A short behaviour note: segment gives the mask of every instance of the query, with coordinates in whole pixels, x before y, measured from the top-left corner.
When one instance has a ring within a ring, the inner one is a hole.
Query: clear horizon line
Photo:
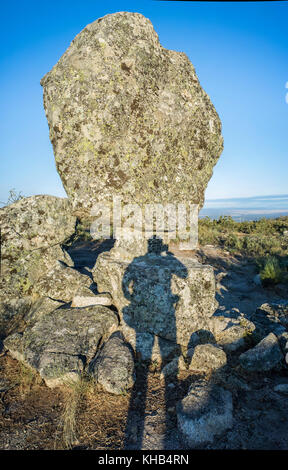
[[[247,196],[241,196],[237,197],[237,196],[221,198],[205,198],[205,202],[204,203],[207,201],[221,201],[230,200],[249,199],[265,198],[278,197],[288,197],[288,194],[270,194],[268,195]]]

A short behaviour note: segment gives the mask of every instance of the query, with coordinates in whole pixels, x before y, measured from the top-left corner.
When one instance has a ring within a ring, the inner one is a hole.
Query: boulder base
[[[98,258],[93,273],[93,278],[97,284],[99,292],[109,292],[119,312],[121,323],[125,323],[137,332],[147,332],[178,344],[187,346],[191,335],[194,331],[208,329],[208,321],[216,309],[214,272],[211,266],[202,265],[196,261],[186,258],[176,258],[173,254],[168,252],[166,256],[152,253],[137,257],[130,263],[116,257],[114,253],[102,253]]]

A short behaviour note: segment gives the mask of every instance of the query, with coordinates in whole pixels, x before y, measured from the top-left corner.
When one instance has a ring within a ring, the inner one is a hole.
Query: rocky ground
[[[3,352],[0,361],[1,378],[0,387],[0,449],[51,449],[55,448],[104,449],[138,448],[147,449],[184,449],[185,445],[178,434],[177,425],[177,402],[185,397],[189,388],[201,375],[190,370],[181,370],[177,377],[171,376],[165,391],[165,382],[156,364],[151,364],[148,372],[137,362],[137,381],[133,391],[114,396],[88,383],[83,389],[68,390],[64,387],[49,389],[40,378],[7,354]],[[209,380],[232,393],[233,409],[233,422],[229,430],[201,448],[212,449],[288,449],[288,368],[283,366],[263,371],[244,370],[239,364],[239,357],[248,346],[241,346],[235,351],[227,351],[227,364],[217,372],[209,372]],[[280,327],[278,321],[256,310],[264,303],[281,303],[285,298],[283,290],[275,288],[263,288],[258,282],[254,263],[243,256],[234,256],[219,248],[212,246],[206,246],[190,255],[196,257],[202,262],[213,266],[217,282],[217,299],[219,306],[214,316],[229,317],[231,321],[241,313],[243,318],[253,322],[258,329],[267,333]],[[89,274],[99,253],[112,247],[109,240],[102,248],[94,242],[79,242],[69,251],[76,267]],[[140,410],[145,409],[144,421]],[[147,385],[144,379],[148,373]]]

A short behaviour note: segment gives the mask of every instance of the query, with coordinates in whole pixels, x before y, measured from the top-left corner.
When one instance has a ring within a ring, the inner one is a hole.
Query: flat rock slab
[[[177,403],[177,413],[178,429],[181,436],[186,445],[191,448],[200,448],[208,443],[212,443],[216,436],[220,435],[232,427],[233,423],[233,413],[232,394],[228,391],[218,386],[209,383],[203,380],[192,384],[187,395],[184,399]]]
[[[71,380],[77,380],[84,367],[95,355],[102,341],[108,338],[118,325],[118,319],[116,314],[106,307],[98,306],[83,308],[63,308],[55,310],[44,315],[31,327],[27,327],[23,334],[13,334],[4,340],[4,347],[9,350],[10,354],[17,359],[24,362],[29,366],[37,370],[45,381],[46,385],[52,388]]]

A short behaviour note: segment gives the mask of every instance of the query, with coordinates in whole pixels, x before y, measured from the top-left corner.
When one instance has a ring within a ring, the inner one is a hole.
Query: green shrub
[[[241,251],[241,250],[243,247],[243,243],[240,237],[238,236],[234,233],[230,234],[229,234],[224,243],[225,248],[229,249],[231,251]]]
[[[282,272],[282,268],[281,268],[279,260],[274,256],[268,256],[267,258],[263,260],[261,269],[260,270],[260,277],[263,284],[263,285],[276,284],[282,281],[283,279],[284,272]]]

